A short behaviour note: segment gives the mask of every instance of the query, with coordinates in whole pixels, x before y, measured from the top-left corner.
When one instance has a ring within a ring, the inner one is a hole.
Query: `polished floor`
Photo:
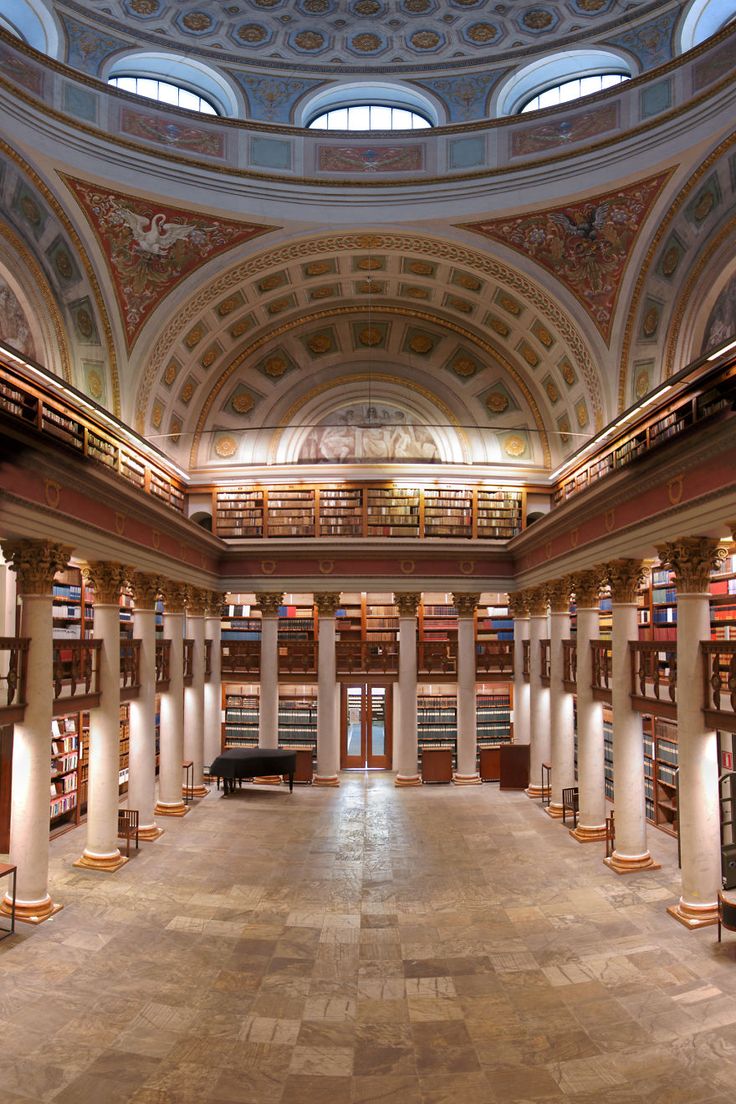
[[[166,832],[113,876],[77,870],[70,864],[83,848],[83,827],[52,843],[52,889],[65,907],[52,921],[0,943],[0,1088],[3,1104],[210,1104],[350,1104],[397,1101],[401,1104],[630,1104],[703,1104],[732,1101],[736,1079],[736,937],[727,933],[719,948],[714,927],[691,934],[667,916],[664,907],[678,897],[675,841],[653,830],[650,843],[662,870],[621,878],[602,865],[602,845],[578,845],[523,794],[500,792],[497,786],[395,790],[390,775],[345,775],[339,790],[246,788],[227,798],[214,791],[184,819],[165,821]]]

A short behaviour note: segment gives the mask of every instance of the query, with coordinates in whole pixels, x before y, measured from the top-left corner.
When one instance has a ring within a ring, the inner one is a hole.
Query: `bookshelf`
[[[324,487],[319,490],[319,537],[342,537],[361,536],[364,528],[363,493],[360,487]]]
[[[223,699],[224,719],[222,737],[222,750],[234,747],[258,747],[259,706],[259,685],[229,684],[223,686]]]
[[[314,537],[316,520],[315,501],[316,491],[311,488],[292,488],[272,487],[267,492],[267,532],[269,537]]]
[[[722,887],[726,890],[736,889],[736,770],[734,770],[736,747],[736,736],[732,733],[718,732],[720,836],[722,869]]]
[[[496,685],[488,686],[481,684],[477,687],[476,702],[476,724],[478,755],[478,769],[482,781],[500,781],[500,749],[502,745],[510,743],[513,737],[512,724],[512,685]]]
[[[365,601],[364,633],[367,644],[379,648],[384,643],[397,641],[399,625],[398,611],[394,603],[392,593],[371,595],[372,602]]]
[[[215,523],[217,535],[227,539],[258,538],[264,536],[265,498],[263,489],[232,488],[227,490],[217,490],[215,497]]]
[[[424,596],[424,600],[420,605],[418,611],[418,628],[420,639],[427,641],[456,641],[458,629],[457,610],[452,601],[451,594],[430,594]]]
[[[650,823],[655,823],[655,781],[656,773],[655,750],[655,742],[651,726],[652,718],[645,716],[643,724],[643,752],[644,772],[645,816]]]
[[[85,586],[81,572],[78,568],[70,566],[56,574],[52,588],[53,599],[52,622],[52,634],[55,639],[86,639],[92,637],[93,607],[91,601],[91,591]]]
[[[655,757],[654,764],[654,824],[673,835],[678,834],[677,787],[678,749],[677,736],[677,726],[659,718],[653,718],[653,736]]]
[[[290,693],[283,692],[279,697],[278,719],[279,739],[279,747],[286,749],[311,749],[313,757],[316,756],[317,740],[317,686],[298,686],[292,688]]]
[[[221,613],[221,635],[222,641],[240,640],[261,640],[261,613],[254,605],[254,596],[240,594],[231,596],[234,601],[223,606]]]
[[[120,704],[120,737],[119,760],[119,795],[127,793],[129,777],[130,719],[130,707],[128,702]]]
[[[736,639],[736,554],[730,553],[717,571],[712,573],[710,586],[711,600],[711,636],[713,640],[729,640]]]
[[[50,828],[52,835],[73,826],[78,822],[79,808],[81,714],[75,713],[52,719],[50,754]]]
[[[160,733],[161,711],[161,698],[160,694],[155,694],[155,701],[154,727],[155,747],[155,773],[158,777],[160,766]]]
[[[363,630],[365,618],[365,598],[359,593],[342,593],[341,598],[342,604],[336,611],[336,640],[341,641],[347,641],[360,642],[363,638]]]
[[[432,693],[431,691],[417,696],[417,732],[419,765],[423,780],[440,780],[428,776],[436,771],[429,769],[429,757],[425,757],[424,752],[444,751],[449,753],[450,778],[442,779],[449,781],[456,764],[457,744],[457,696],[444,693]]]
[[[525,510],[525,492],[520,490],[494,489],[480,487],[477,491],[477,538],[509,540],[522,529]]]
[[[651,573],[651,640],[676,640],[677,630],[677,597],[674,573],[668,569],[656,566]]]
[[[479,606],[476,618],[476,642],[480,643],[488,641],[513,640],[514,636],[513,627],[513,619],[509,613],[507,605],[497,604],[493,605]]]
[[[424,493],[424,537],[457,537],[468,538],[473,535],[473,491],[469,488],[425,488]]]
[[[279,607],[278,614],[278,641],[285,644],[291,641],[314,641],[316,637],[316,615],[315,608],[310,597],[305,595],[287,595],[285,597],[287,603]]]
[[[613,801],[614,797],[613,766],[613,716],[611,708],[607,705],[603,705],[603,725],[604,747],[604,789],[606,799]]]
[[[406,537],[410,538],[419,536],[420,507],[420,494],[418,489],[387,486],[367,486],[366,491],[366,535],[370,537]]]

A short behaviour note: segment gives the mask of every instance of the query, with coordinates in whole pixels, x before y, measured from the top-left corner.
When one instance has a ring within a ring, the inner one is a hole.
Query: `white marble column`
[[[570,638],[570,615],[569,611],[571,587],[570,579],[566,577],[551,583],[548,588],[550,604],[550,686],[549,690],[550,726],[551,796],[546,812],[555,819],[563,816],[562,794],[563,789],[574,786],[574,722],[573,695],[563,685],[564,669],[564,654],[563,641]]]
[[[721,883],[720,821],[717,743],[716,732],[705,725],[702,712],[702,674],[700,642],[710,640],[709,574],[725,559],[726,552],[711,537],[682,537],[657,549],[662,563],[675,572],[677,593],[677,725],[679,784],[678,816],[681,863],[681,895],[678,903],[669,907],[668,913],[687,927],[693,929],[717,922],[717,898]]]
[[[516,744],[526,745],[530,744],[530,701],[529,684],[524,677],[523,672],[524,642],[529,640],[529,615],[527,594],[524,590],[509,595],[509,610],[514,619],[513,626],[514,637],[513,644],[514,669],[513,676],[513,739]]]
[[[205,639],[211,641],[210,677],[204,686],[204,763],[208,767],[220,752],[222,745],[222,720],[221,637],[221,608],[226,596],[221,593],[208,591],[205,615]]]
[[[641,715],[632,708],[630,697],[630,672],[629,641],[638,639],[637,590],[645,574],[641,562],[630,559],[619,559],[605,565],[606,575],[611,588],[612,606],[612,683],[614,804],[615,816],[615,848],[612,857],[604,860],[614,871],[621,874],[657,868],[648,850],[645,808],[643,737]]]
[[[605,778],[603,719],[603,705],[593,698],[591,641],[600,637],[599,595],[602,569],[594,569],[574,575],[573,582],[576,599],[577,694],[578,772],[579,805],[578,826],[569,832],[577,840],[582,843],[604,840],[606,831]]]
[[[340,728],[338,722],[336,664],[336,627],[335,614],[340,604],[340,593],[316,593],[315,598],[318,614],[318,660],[317,737],[317,769],[313,780],[314,785],[332,787],[339,786],[340,754]]]
[[[108,872],[116,871],[129,860],[119,852],[117,827],[119,803],[120,743],[120,592],[124,577],[124,568],[115,562],[100,561],[89,564],[84,573],[94,588],[94,639],[103,641],[98,653],[100,704],[90,709],[89,755],[87,799],[86,845],[82,854],[73,865]]]
[[[399,787],[417,786],[421,784],[418,768],[417,713],[417,612],[421,594],[413,592],[398,592],[393,594],[399,615],[399,664],[398,687],[400,724],[394,735],[394,751],[395,785]]]
[[[458,613],[457,707],[457,768],[452,779],[458,785],[480,784],[480,777],[477,767],[477,719],[476,696],[475,612],[480,597],[478,593],[466,594],[455,593],[452,598]]]
[[[184,756],[184,744],[183,649],[186,588],[183,584],[163,580],[161,585],[164,602],[163,627],[163,638],[170,641],[170,677],[169,688],[160,694],[159,794],[154,813],[159,816],[185,816],[191,808],[182,800],[182,764]]]
[[[283,593],[279,592],[257,593],[256,597],[261,613],[260,701],[259,708],[259,748],[278,748],[278,706],[279,690],[278,667],[278,609],[283,603]]]
[[[35,924],[41,923],[63,907],[52,900],[48,890],[50,801],[49,796],[49,771],[53,706],[52,584],[55,573],[66,567],[72,550],[58,544],[35,540],[10,539],[2,541],[3,555],[16,575],[18,593],[21,597],[21,636],[30,638],[26,678],[26,704],[23,721],[14,725],[10,843],[10,862],[17,867],[16,919]],[[10,915],[10,902],[6,894],[0,907],[4,915]]]
[[[193,641],[192,673],[192,683],[184,688],[184,759],[192,762],[192,792],[182,789],[183,796],[190,798],[204,798],[210,793],[204,782],[203,770],[204,762],[204,696],[205,640],[204,617],[206,602],[206,592],[200,589],[191,587],[187,589],[186,626],[186,638]]]
[[[140,641],[140,689],[138,697],[130,701],[129,778],[128,787],[128,807],[139,812],[139,839],[153,841],[164,833],[154,819],[156,754],[155,745],[155,692],[156,672],[155,639],[155,607],[159,584],[158,578],[135,571],[129,579],[134,597],[133,628],[134,639]]]
[[[543,686],[541,680],[541,653],[540,642],[548,636],[547,600],[545,586],[527,590],[529,606],[530,675],[529,688],[530,712],[530,780],[526,792],[530,798],[544,797],[541,779],[542,764],[550,762],[551,745],[550,740],[549,687]]]

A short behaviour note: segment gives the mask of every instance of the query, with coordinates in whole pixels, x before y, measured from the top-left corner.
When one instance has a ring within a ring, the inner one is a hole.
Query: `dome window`
[[[137,53],[117,58],[106,74],[108,84],[123,91],[154,100],[159,103],[202,114],[235,117],[241,113],[237,97],[224,76],[212,68],[197,61],[163,53]]]
[[[335,108],[320,114],[309,123],[309,128],[346,131],[378,131],[422,129],[432,127],[430,121],[418,113],[409,109],[381,104],[369,103]]]
[[[384,83],[362,83],[336,84],[323,90],[303,104],[297,119],[297,124],[312,129],[360,132],[428,129],[439,123],[438,111],[428,97],[407,86]]]
[[[552,107],[596,93],[617,85],[630,79],[629,75],[621,72],[610,72],[574,78],[551,86],[536,94],[524,103],[518,111],[526,113]]]
[[[512,74],[499,87],[495,98],[494,113],[499,116],[511,116],[563,105],[618,85],[634,76],[629,59],[611,50],[595,49],[577,50],[571,49],[533,62]]]
[[[120,76],[109,78],[108,84],[121,90],[152,99],[162,103],[205,114],[217,115],[218,111],[207,99],[179,85],[148,77],[126,76]]]

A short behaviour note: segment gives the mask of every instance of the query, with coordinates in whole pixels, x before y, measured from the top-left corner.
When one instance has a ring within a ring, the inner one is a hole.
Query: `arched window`
[[[0,17],[0,26],[35,49],[53,57],[58,56],[59,37],[57,27],[51,14],[41,0],[15,0],[13,4],[5,5],[5,10]]]
[[[680,48],[684,52],[696,46],[712,35],[716,33],[736,17],[736,0],[694,0],[689,6],[682,22],[680,33]]]
[[[514,73],[500,85],[495,98],[495,114],[505,116],[527,112],[566,103],[616,85],[634,75],[628,60],[614,51],[601,49],[583,50],[572,49],[536,61]]]
[[[127,92],[153,99],[159,102],[192,111],[213,115],[235,116],[239,114],[239,105],[236,95],[223,75],[200,62],[162,53],[138,53],[117,58],[106,75],[108,84]]]
[[[299,122],[307,128],[362,132],[381,130],[408,130],[425,129],[438,124],[438,113],[436,107],[428,98],[413,89],[399,85],[356,83],[335,85],[310,98],[302,107]]]

